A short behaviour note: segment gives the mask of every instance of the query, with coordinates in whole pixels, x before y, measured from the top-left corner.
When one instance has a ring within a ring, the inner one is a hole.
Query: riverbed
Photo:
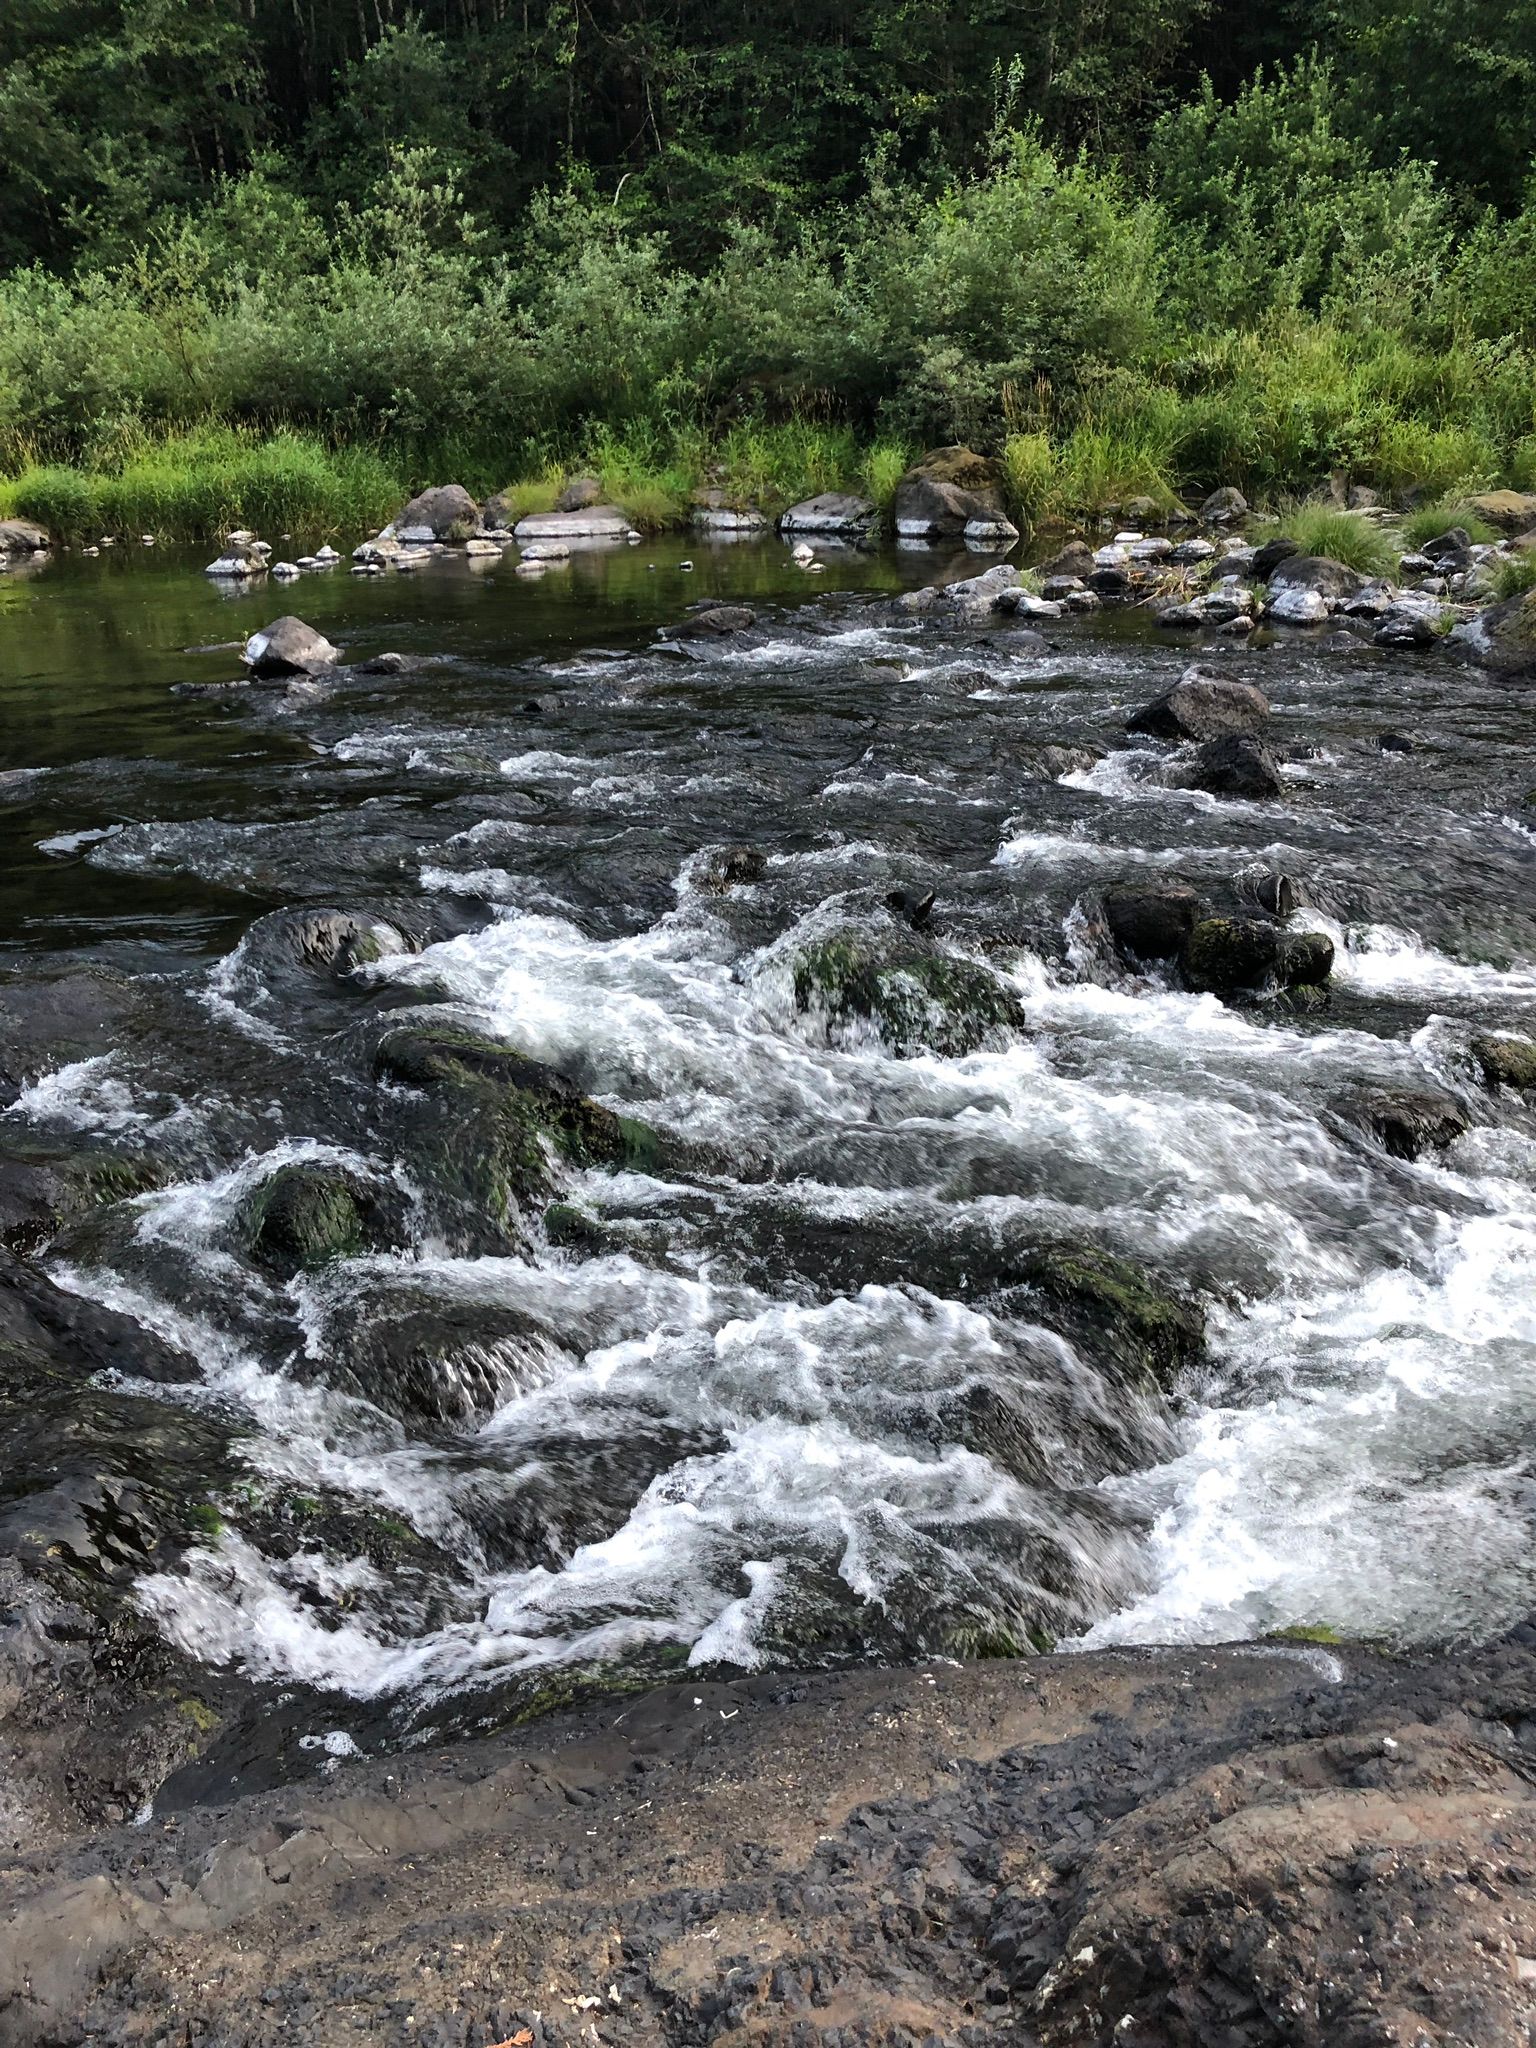
[[[834,553],[808,578],[779,546],[658,543],[582,557],[535,580],[451,558],[409,577],[330,575],[230,594],[201,578],[199,558],[127,550],[0,580],[4,875],[0,1141],[36,1158],[110,1160],[122,1192],[19,1244],[70,1293],[127,1313],[196,1361],[195,1376],[116,1381],[164,1422],[203,1534],[116,1558],[124,1599],[180,1653],[368,1738],[469,1725],[567,1674],[712,1671],[1255,1638],[1286,1630],[1422,1645],[1489,1640],[1536,1600],[1536,1119],[1517,1093],[1483,1085],[1470,1040],[1536,1024],[1536,835],[1528,693],[1450,659],[1313,634],[1193,646],[1127,612],[980,627],[894,609],[896,592],[984,566],[925,553]],[[644,1159],[562,1170],[559,1212],[496,1244],[445,1227],[426,1146],[372,1061],[381,1028],[451,1018],[539,1060],[651,1135]],[[1238,903],[1281,875],[1336,954],[1326,1005],[1223,1001],[1106,948],[1096,908],[1109,885],[1179,879]],[[1002,979],[1024,1021],[960,1052],[807,1003],[800,962],[831,939],[901,940],[931,890],[924,942]],[[1286,786],[1274,802],[1219,798],[1178,784],[1166,744],[1126,738],[1125,719],[1198,657],[1265,690]],[[391,1242],[278,1280],[248,1256],[238,1221],[277,1167],[336,1166],[381,1190]],[[1051,1303],[1042,1257],[1118,1261],[1199,1312],[1203,1340],[1155,1383]],[[335,674],[281,690],[235,687],[244,636],[291,609],[343,647]],[[1467,1126],[1447,1147],[1400,1158],[1348,1112],[1370,1090],[1451,1095]],[[294,953],[292,912],[337,909],[400,938],[338,975]],[[718,641],[677,637],[700,599],[750,604],[754,626]]]

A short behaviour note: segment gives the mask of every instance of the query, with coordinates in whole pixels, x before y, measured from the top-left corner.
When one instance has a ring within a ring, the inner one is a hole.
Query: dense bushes
[[[481,491],[527,478],[536,500],[562,465],[590,465],[643,525],[666,522],[706,480],[754,503],[855,483],[886,499],[914,447],[964,439],[1001,454],[1017,508],[1029,517],[1239,483],[1260,493],[1308,488],[1334,468],[1389,491],[1444,496],[1487,481],[1536,477],[1536,207],[1508,219],[1453,203],[1421,164],[1378,165],[1344,126],[1328,71],[1304,62],[1221,103],[1209,88],[1156,124],[1139,171],[1059,154],[1033,133],[994,136],[984,170],[921,187],[876,169],[858,203],[778,228],[720,221],[709,262],[687,269],[662,233],[573,181],[528,206],[517,237],[492,236],[431,147],[394,149],[362,202],[327,214],[268,170],[222,181],[206,205],[162,212],[131,256],[63,278],[34,265],[0,279],[0,473],[15,479],[6,500],[62,523],[187,530],[229,515],[365,522],[407,483],[451,473]]]

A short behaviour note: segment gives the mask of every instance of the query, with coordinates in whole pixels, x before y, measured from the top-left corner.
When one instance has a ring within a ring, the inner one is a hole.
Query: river
[[[128,1597],[180,1650],[265,1688],[322,1697],[335,1724],[442,1729],[559,1672],[798,1665],[1023,1646],[1222,1641],[1300,1628],[1400,1643],[1484,1640],[1536,1605],[1536,1116],[1475,1076],[1470,1035],[1536,1023],[1536,835],[1528,694],[1442,656],[1299,636],[1199,653],[1268,692],[1285,794],[1260,804],[1174,786],[1166,745],[1125,741],[1124,719],[1194,658],[1131,612],[982,628],[900,616],[891,594],[964,567],[927,555],[836,555],[811,579],[773,545],[655,543],[520,579],[508,563],[226,593],[189,556],[133,550],[0,579],[1,1017],[15,1046],[0,1143],[26,1156],[110,1158],[130,1188],[31,1249],[68,1290],[131,1313],[197,1359],[194,1378],[121,1383],[164,1419],[178,1486],[206,1492],[205,1537],[132,1561]],[[656,1137],[645,1162],[564,1172],[561,1233],[532,1220],[515,1246],[455,1235],[432,1200],[430,1147],[370,1063],[383,1022],[458,1017],[549,1064]],[[1223,900],[1278,872],[1337,950],[1327,1007],[1232,1006],[1114,958],[1093,917],[1106,885],[1181,877]],[[796,962],[850,930],[878,946],[932,889],[926,942],[1000,975],[1025,1023],[948,1057],[805,1002]],[[1125,1259],[1204,1313],[1204,1344],[1155,1387],[1020,1280],[1038,1250]],[[246,1255],[238,1219],[273,1168],[311,1160],[374,1184],[393,1218],[391,1244],[279,1280]],[[342,645],[348,667],[293,690],[227,690],[245,634],[290,608]],[[1345,1112],[1367,1088],[1448,1091],[1468,1120],[1449,1148],[1396,1158]],[[308,907],[379,919],[407,943],[338,976],[296,956],[285,914]],[[756,606],[756,627],[717,644],[668,637],[706,595]],[[407,657],[397,674],[351,666],[388,649]]]

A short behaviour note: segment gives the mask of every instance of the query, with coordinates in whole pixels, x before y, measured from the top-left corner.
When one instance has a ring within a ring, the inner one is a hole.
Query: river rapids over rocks
[[[175,1653],[293,1710],[331,1751],[493,1723],[574,1689],[714,1672],[1321,1632],[1413,1644],[1485,1640],[1536,1605],[1536,1117],[1531,1096],[1489,1077],[1475,1048],[1536,1022],[1536,838],[1528,692],[1428,652],[1278,637],[1218,662],[1266,693],[1281,795],[1259,802],[1189,787],[1187,749],[1125,727],[1192,659],[1128,618],[1067,619],[1035,632],[900,611],[879,589],[775,587],[750,628],[683,640],[578,591],[543,641],[406,606],[421,580],[317,612],[344,663],[286,688],[171,695],[166,680],[228,677],[231,655],[167,656],[155,673],[156,730],[181,736],[136,759],[128,725],[14,762],[0,784],[27,902],[9,923],[0,1010],[5,1242],[93,1337],[85,1386],[35,1380],[3,1399],[3,1549],[93,1574]],[[1176,964],[1117,945],[1107,899],[1184,888],[1210,913],[1331,940],[1327,984],[1202,992]],[[676,626],[695,592],[669,568],[657,582]],[[363,656],[400,645],[394,672],[364,672]]]

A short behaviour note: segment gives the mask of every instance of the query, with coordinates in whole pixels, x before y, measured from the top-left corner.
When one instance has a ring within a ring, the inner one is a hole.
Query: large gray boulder
[[[1489,524],[1510,535],[1520,534],[1536,525],[1536,493],[1522,492],[1514,490],[1499,490],[1477,495],[1467,501],[1469,509]]]
[[[827,492],[795,505],[782,514],[779,523],[780,531],[788,533],[822,533],[856,538],[871,534],[879,525],[879,511],[872,501],[847,493]]]
[[[480,507],[463,486],[452,484],[426,489],[410,501],[393,523],[393,538],[408,544],[420,544],[435,541],[464,541],[471,537],[481,524]]]
[[[1514,679],[1536,679],[1536,591],[1529,591],[1488,608],[1452,631],[1449,643],[1495,673]]]
[[[999,475],[991,462],[962,446],[951,446],[930,451],[902,477],[895,492],[894,513],[897,535],[906,538],[968,537],[974,539],[1017,540],[1019,531],[1007,518]]]
[[[534,541],[605,540],[613,541],[626,539],[631,531],[631,523],[626,514],[616,507],[602,505],[580,510],[530,515],[518,521],[513,533],[519,543]]]
[[[1261,728],[1271,713],[1267,697],[1256,686],[1196,665],[1189,668],[1169,690],[1132,713],[1126,723],[1126,732],[1178,740],[1206,741],[1229,735],[1253,733]]]
[[[1355,595],[1362,589],[1365,579],[1356,571],[1336,559],[1325,556],[1294,554],[1275,562],[1270,571],[1269,580],[1272,592],[1288,587],[1312,590],[1331,601],[1341,601]]]
[[[314,628],[293,615],[285,615],[249,637],[241,657],[256,678],[283,678],[321,673],[332,667],[339,658],[339,650]]]
[[[32,521],[18,517],[0,520],[0,556],[12,554],[28,554],[45,551],[51,546],[50,536],[44,528]]]

